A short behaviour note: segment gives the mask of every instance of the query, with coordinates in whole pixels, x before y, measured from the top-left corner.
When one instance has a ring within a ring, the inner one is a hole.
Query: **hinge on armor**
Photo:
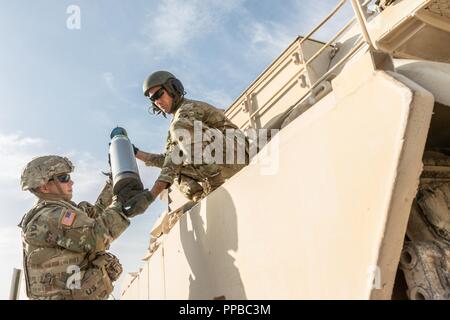
[[[375,4],[380,10],[381,11],[385,9],[389,6],[394,2],[396,1],[394,0],[377,0],[375,3]]]

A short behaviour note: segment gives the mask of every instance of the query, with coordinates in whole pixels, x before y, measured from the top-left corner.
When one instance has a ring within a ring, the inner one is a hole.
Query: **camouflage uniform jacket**
[[[175,153],[181,152],[192,155],[190,160],[192,164],[195,156],[195,152],[203,151],[210,141],[194,141],[203,138],[194,135],[194,125],[196,121],[201,122],[202,131],[211,130],[219,134],[225,135],[227,129],[231,129],[245,136],[225,115],[224,111],[216,108],[207,103],[184,98],[174,113],[170,126],[164,154],[158,157],[160,159],[151,159],[157,166],[161,165],[162,169],[160,174],[157,180],[172,184],[175,178],[179,176],[182,168],[187,163],[180,163],[174,160]],[[209,175],[213,175],[220,171],[220,167],[217,163],[207,164],[202,163],[193,166],[194,168],[201,166],[200,175],[207,179]],[[176,132],[180,129],[184,130],[189,133],[190,137],[189,141],[180,137]],[[197,150],[194,148],[194,144],[201,142],[201,149]]]
[[[112,241],[118,237],[130,224],[129,220],[122,212],[122,207],[120,203],[114,202],[107,207],[104,206],[110,202],[102,193],[94,206],[86,202],[78,204],[61,200],[39,200],[35,206],[24,216],[20,224],[24,248],[24,267],[28,296],[33,299],[105,299],[112,290],[111,279],[107,279],[107,275],[94,266],[93,262],[103,260],[97,258],[106,255],[113,256],[105,253]],[[71,274],[70,268],[79,268],[82,288],[69,289],[66,282]],[[97,288],[106,292],[94,292]]]

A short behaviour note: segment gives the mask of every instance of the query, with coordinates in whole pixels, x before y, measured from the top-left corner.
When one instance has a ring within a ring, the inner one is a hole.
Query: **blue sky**
[[[224,109],[299,35],[304,35],[336,5],[336,0],[307,1],[299,0],[226,0],[170,0],[152,1],[134,0],[130,2],[116,0],[76,1],[50,0],[29,1],[17,0],[0,0],[0,191],[0,202],[6,205],[0,224],[0,299],[8,298],[12,267],[22,268],[20,233],[16,225],[34,203],[34,196],[20,190],[19,181],[21,169],[33,157],[48,154],[68,155],[75,163],[74,186],[74,201],[95,201],[104,181],[101,170],[107,170],[108,134],[117,124],[126,128],[132,141],[141,149],[152,152],[162,152],[169,120],[149,115],[147,111],[148,104],[142,94],[142,82],[147,75],[155,70],[168,69],[182,80],[190,98],[206,101]],[[121,260],[127,272],[137,271],[149,242],[149,233],[154,222],[165,206],[158,201],[143,215],[135,218],[127,231],[110,248]],[[65,12],[69,5],[78,5],[81,11],[81,29],[69,30],[65,24],[70,15]],[[146,187],[151,187],[159,172],[158,169],[139,167]],[[328,40],[327,36],[334,28],[334,22],[328,31],[318,34],[319,40]]]

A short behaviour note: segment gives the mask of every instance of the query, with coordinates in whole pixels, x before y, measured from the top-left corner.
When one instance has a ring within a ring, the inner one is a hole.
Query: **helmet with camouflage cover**
[[[30,190],[31,191],[40,186],[46,183],[53,177],[61,174],[73,172],[74,167],[70,160],[65,157],[62,157],[54,155],[50,155],[48,156],[43,156],[35,158],[26,165],[21,175],[21,186],[24,191]]]
[[[150,89],[161,85],[174,100],[175,107],[181,100],[181,99],[185,94],[184,87],[181,81],[178,79],[171,73],[167,71],[156,71],[150,75],[146,78],[143,84],[143,92],[145,96],[149,96],[149,91]],[[157,114],[161,113],[161,110],[153,103],[153,112]]]

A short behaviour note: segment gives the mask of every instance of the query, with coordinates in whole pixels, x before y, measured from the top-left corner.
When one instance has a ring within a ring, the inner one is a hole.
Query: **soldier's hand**
[[[133,144],[132,143],[134,155],[136,156],[136,155],[139,150],[139,148],[138,148]]]
[[[133,217],[140,214],[144,213],[149,206],[154,200],[153,196],[151,194],[148,190],[149,189],[145,189],[145,190],[134,196],[130,199],[123,205],[124,207],[124,213],[129,217]]]
[[[133,184],[129,184],[121,189],[117,194],[118,198],[123,205],[133,197],[138,194],[142,192],[141,190],[136,190],[135,187],[137,187]]]

